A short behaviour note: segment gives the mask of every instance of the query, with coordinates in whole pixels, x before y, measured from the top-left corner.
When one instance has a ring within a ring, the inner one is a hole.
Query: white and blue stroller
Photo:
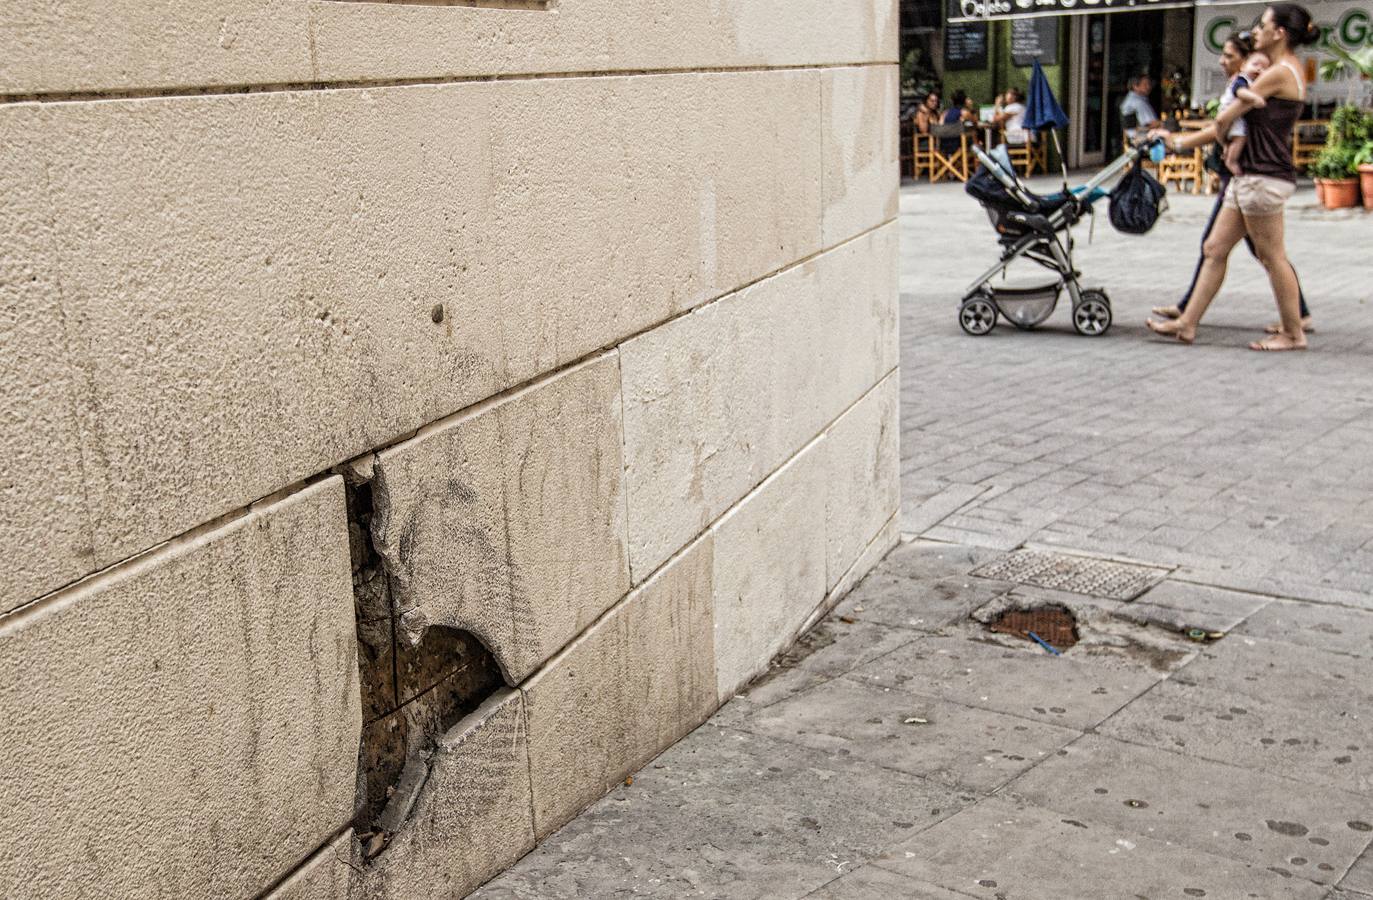
[[[1072,324],[1079,334],[1096,337],[1106,333],[1112,322],[1111,301],[1103,288],[1082,288],[1072,257],[1074,242],[1070,228],[1088,214],[1097,200],[1110,195],[1103,186],[1149,153],[1148,145],[1128,149],[1083,186],[1064,190],[1048,196],[1035,195],[1019,179],[1003,146],[989,154],[974,146],[981,165],[965,186],[984,208],[998,234],[1001,253],[1000,260],[970,284],[962,299],[959,311],[959,324],[969,335],[982,336],[992,331],[1000,315],[1020,329],[1031,329],[1049,319],[1065,286],[1072,301]],[[992,285],[995,276],[1005,277],[1009,264],[1023,257],[1055,273],[1052,281],[1016,286]]]

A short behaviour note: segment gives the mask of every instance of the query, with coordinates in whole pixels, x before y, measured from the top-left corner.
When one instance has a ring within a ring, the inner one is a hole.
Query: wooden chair
[[[912,128],[912,177],[918,181],[923,173],[927,173],[933,183],[934,179],[934,154],[935,146],[929,134],[923,134]]]
[[[940,181],[946,174],[966,183],[969,176],[969,162],[968,137],[966,131],[961,123],[932,125],[928,138],[932,163],[930,171],[930,179],[932,183]],[[957,147],[947,154],[941,149],[943,143],[957,139]]]
[[[1013,165],[1027,178],[1038,172],[1048,172],[1047,149],[1047,143],[1037,135],[1028,135],[1029,140],[1022,144],[1012,144],[1006,141],[1004,128],[1000,134],[1000,141],[1005,144]]]
[[[1317,155],[1324,146],[1329,122],[1325,120],[1298,120],[1293,127],[1293,162],[1297,169],[1304,169],[1312,163]]]
[[[1190,182],[1192,194],[1200,194],[1203,188],[1203,183],[1206,179],[1201,150],[1197,149],[1188,153],[1167,155],[1158,166],[1158,180],[1166,187],[1172,182],[1177,182],[1180,191],[1184,182]]]

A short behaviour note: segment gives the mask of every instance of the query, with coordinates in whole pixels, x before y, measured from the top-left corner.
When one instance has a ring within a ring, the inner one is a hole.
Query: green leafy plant
[[[1358,146],[1371,137],[1370,128],[1373,124],[1373,116],[1351,104],[1338,106],[1333,112],[1327,135],[1327,147],[1341,147]]]
[[[1356,170],[1355,158],[1358,151],[1353,147],[1340,145],[1334,146],[1327,145],[1320,152],[1310,166],[1310,173],[1313,177],[1331,180],[1339,180],[1354,177]]]
[[[1373,165],[1373,137],[1364,142],[1362,146],[1355,152],[1353,159],[1353,163],[1356,168],[1363,165]]]
[[[1325,80],[1333,80],[1348,71],[1364,78],[1373,78],[1373,46],[1360,49],[1352,53],[1333,43],[1328,43],[1323,49],[1336,58],[1323,62],[1320,67],[1320,77]]]

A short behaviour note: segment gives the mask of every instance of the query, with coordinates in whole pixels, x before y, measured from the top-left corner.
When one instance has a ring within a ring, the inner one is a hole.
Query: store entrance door
[[[1073,16],[1070,34],[1071,71],[1079,75],[1070,79],[1069,118],[1069,165],[1075,168],[1100,166],[1105,162],[1108,120],[1107,111],[1108,92],[1107,69],[1111,16],[1103,15]]]

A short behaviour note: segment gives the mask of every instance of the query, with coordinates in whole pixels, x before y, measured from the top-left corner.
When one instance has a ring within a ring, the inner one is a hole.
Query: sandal
[[[1182,315],[1182,310],[1176,305],[1160,306],[1151,308],[1151,313],[1165,319],[1174,320],[1178,318]]]
[[[1304,339],[1299,343],[1283,332],[1249,344],[1249,349],[1257,351],[1275,352],[1292,351],[1303,351],[1307,349],[1307,345]]]
[[[1314,333],[1314,328],[1310,316],[1301,317],[1301,327],[1305,333]],[[1281,322],[1274,322],[1265,326],[1265,331],[1267,334],[1274,335],[1282,332]]]
[[[1184,334],[1182,330],[1182,323],[1177,320],[1158,322],[1152,319],[1146,319],[1146,327],[1157,335],[1168,337],[1172,337],[1184,344],[1192,344],[1195,338],[1195,330],[1190,334]]]

